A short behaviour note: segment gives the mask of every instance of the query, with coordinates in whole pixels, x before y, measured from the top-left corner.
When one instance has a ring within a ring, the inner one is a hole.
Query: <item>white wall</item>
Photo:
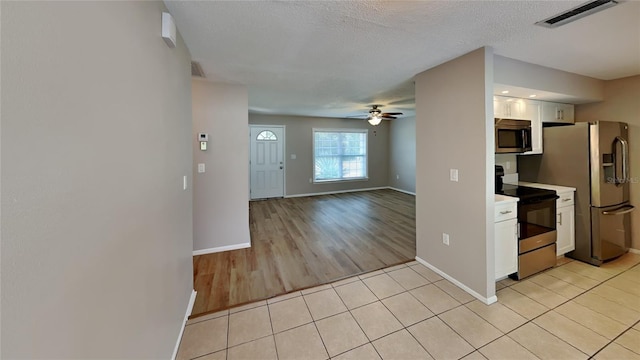
[[[165,6],[160,2],[1,2],[2,42],[1,146],[2,160],[2,248],[2,358],[170,358],[177,340],[192,289],[192,193],[182,189],[183,175],[191,175],[191,145],[190,56],[180,37],[177,48],[169,49],[160,37],[161,13]]]
[[[246,246],[250,245],[248,200],[249,196],[248,169],[249,163],[248,92],[245,86],[212,83],[195,79],[192,86],[193,124],[192,146],[193,150],[194,202],[193,200],[194,235],[193,250],[208,252]],[[197,133],[209,133],[208,147],[207,151],[201,151],[197,139]],[[205,173],[197,173],[197,163],[205,163]]]
[[[286,196],[354,190],[388,186],[389,146],[389,121],[384,121],[376,127],[363,120],[309,117],[282,115],[271,115],[249,114],[249,124],[278,125],[284,125],[286,129],[285,160],[286,172]],[[313,176],[313,128],[352,129],[368,129],[368,179],[340,182],[314,183],[309,181]],[[296,159],[291,159],[292,154],[296,154]]]
[[[601,80],[525,62],[496,55],[494,58],[494,82],[497,84],[509,85],[519,87],[562,94],[575,100],[570,103],[577,103],[599,101],[603,99],[604,94]]]
[[[482,48],[418,74],[415,79],[416,93],[416,134],[417,140],[416,171],[416,206],[417,256],[486,299],[495,296],[493,240],[494,172],[493,117],[492,97],[493,79],[492,49]],[[459,169],[459,182],[449,181],[450,169]],[[450,234],[450,246],[445,246],[442,241],[442,233]]]
[[[595,121],[600,120],[625,122],[629,124],[630,166],[630,201],[636,208],[640,208],[640,84],[640,75],[633,76],[604,82],[604,101],[597,103],[576,106],[576,120],[581,121]],[[631,215],[632,231],[632,248],[640,250],[640,209],[636,209]]]
[[[415,117],[407,117],[390,121],[390,156],[389,174],[388,181],[390,186],[397,189],[412,193],[416,192],[416,121]]]

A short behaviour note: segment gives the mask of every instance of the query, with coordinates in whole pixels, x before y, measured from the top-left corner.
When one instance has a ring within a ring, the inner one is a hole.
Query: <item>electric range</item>
[[[518,226],[517,230],[518,238],[518,272],[509,276],[513,278],[519,280],[554,266],[556,262],[556,201],[558,197],[553,190],[507,184],[501,184],[494,193],[519,198],[517,209]]]
[[[556,196],[556,192],[552,190],[523,186],[507,184],[503,184],[502,187],[494,193],[507,196],[518,197],[522,201],[534,201],[540,199],[551,198]]]

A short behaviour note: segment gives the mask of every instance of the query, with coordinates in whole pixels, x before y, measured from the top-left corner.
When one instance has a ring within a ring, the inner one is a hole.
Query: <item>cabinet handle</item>
[[[563,202],[571,201],[571,198],[563,198],[562,201]]]
[[[562,225],[562,213],[557,214],[558,216],[558,224],[561,225]]]
[[[512,211],[508,210],[506,211],[500,211],[500,214],[504,215],[507,214],[512,213]]]

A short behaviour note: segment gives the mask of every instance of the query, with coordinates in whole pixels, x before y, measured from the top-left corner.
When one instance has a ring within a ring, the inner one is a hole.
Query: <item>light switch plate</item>
[[[443,244],[447,245],[448,247],[449,243],[449,239],[450,241],[449,234],[445,233],[442,233],[442,238]]]
[[[450,169],[450,181],[457,182],[458,182],[458,169]]]

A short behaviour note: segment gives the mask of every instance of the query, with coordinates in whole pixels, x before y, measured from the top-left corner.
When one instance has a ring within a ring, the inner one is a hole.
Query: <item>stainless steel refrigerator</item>
[[[630,213],[635,209],[629,202],[629,158],[628,127],[627,123],[599,121],[590,123],[582,122],[574,125],[545,127],[543,131],[543,155],[519,156],[518,161],[519,179],[527,181],[575,187],[576,241],[575,250],[566,254],[566,256],[597,265],[626,253],[631,245]]]

